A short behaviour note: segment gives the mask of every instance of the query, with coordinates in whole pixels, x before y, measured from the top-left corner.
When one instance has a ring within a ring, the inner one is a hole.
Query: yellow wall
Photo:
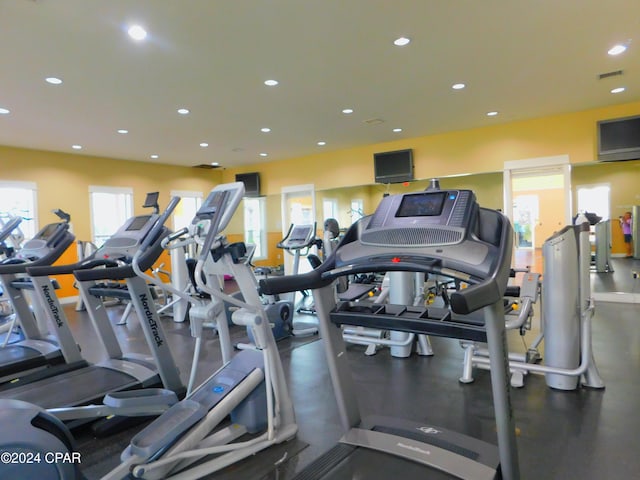
[[[573,167],[572,174],[573,191],[579,184],[610,183],[612,187],[612,218],[616,218],[634,204],[640,204],[637,185],[640,179],[640,162],[593,164],[596,157],[596,121],[604,119],[640,114],[640,102],[620,105],[518,122],[495,124],[500,119],[487,119],[494,124],[486,127],[377,144],[297,158],[213,171],[140,162],[88,157],[81,155],[48,152],[0,146],[0,180],[31,181],[38,185],[38,206],[40,226],[56,219],[48,212],[55,207],[71,213],[74,232],[79,239],[91,238],[88,185],[131,187],[134,191],[135,213],[141,213],[141,206],[148,191],[160,191],[160,205],[166,204],[170,190],[187,190],[207,192],[218,183],[234,181],[236,173],[255,171],[260,172],[262,190],[267,202],[268,259],[260,263],[274,265],[282,263],[282,255],[274,246],[282,235],[280,197],[281,187],[311,183],[315,185],[318,222],[322,221],[322,197],[337,198],[341,213],[351,198],[364,198],[365,213],[371,213],[388,187],[373,184],[373,152],[413,148],[416,178],[424,180],[406,186],[394,185],[387,190],[393,193],[422,190],[427,186],[429,178],[440,177],[443,188],[469,188],[475,191],[481,205],[491,208],[502,208],[502,171],[504,161],[568,154]],[[227,229],[230,239],[242,241],[243,219],[240,212]],[[613,228],[614,254],[621,246],[618,229]],[[347,227],[349,216],[341,214],[340,223]],[[441,178],[462,173],[472,175]],[[75,256],[75,249],[64,257]],[[309,164],[312,168],[299,168]]]
[[[170,190],[184,190],[201,191],[205,194],[221,181],[221,175],[219,171],[110,159],[24,149],[20,149],[0,146],[0,179],[4,180],[36,182],[38,191],[38,207],[40,227],[55,217],[44,213],[56,208],[61,208],[71,215],[74,232],[79,239],[87,240],[91,237],[89,199],[89,185],[134,188],[134,210],[136,214],[143,213],[142,207],[147,192],[160,191],[159,202],[162,208],[169,201]]]
[[[202,191],[204,195],[221,181],[221,173],[216,171],[141,162],[127,161],[15,148],[0,146],[0,180],[36,182],[37,188],[37,207],[40,227],[59,219],[51,213],[51,209],[60,208],[71,215],[72,229],[77,239],[84,240],[91,240],[89,193],[89,185],[120,187],[131,187],[134,192],[134,213],[139,214],[145,211],[142,207],[147,192],[160,191],[159,201],[161,208],[168,203],[171,190],[181,190]],[[60,278],[63,288],[58,293],[60,297],[77,295],[77,291],[72,287],[72,278]],[[74,262],[77,258],[75,244],[65,254],[59,262],[66,263]]]
[[[313,183],[317,190],[322,190],[346,186],[373,184],[373,152],[412,148],[414,153],[415,177],[421,179],[461,174],[503,171],[504,161],[569,154],[571,164],[592,163],[596,158],[596,124],[598,120],[640,114],[640,101],[621,105],[517,122],[494,124],[487,127],[407,139],[338,151],[329,151],[311,156],[257,164],[228,169],[223,172],[223,181],[233,181],[235,173],[256,171],[260,173],[262,193],[266,195],[279,194],[283,186]],[[307,165],[311,168],[300,169],[299,165]],[[486,120],[494,122],[498,118]]]
[[[473,190],[480,205],[487,208],[498,209],[503,209],[503,176],[502,172],[485,173],[445,178],[440,178],[440,185],[442,189],[466,189]],[[408,185],[396,184],[388,186],[378,185],[371,186],[370,208],[366,213],[372,213],[380,201],[384,193],[396,194],[420,191],[424,190],[430,186],[430,180],[419,180],[421,181],[412,182]]]

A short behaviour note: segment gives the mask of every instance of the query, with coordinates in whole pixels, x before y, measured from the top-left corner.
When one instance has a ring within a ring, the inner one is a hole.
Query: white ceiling
[[[151,153],[160,155],[156,162],[188,166],[218,161],[225,167],[296,157],[320,152],[550,115],[640,100],[640,0],[65,0],[0,0],[0,106],[11,112],[0,116],[0,144],[72,153],[71,145],[80,144],[85,155],[149,161]],[[126,36],[127,27],[136,22],[149,31],[146,41],[137,43]],[[616,58],[606,54],[615,43],[629,43],[628,51]],[[413,39],[406,47],[396,47],[391,42],[401,35]],[[622,69],[624,75],[600,80],[598,74]],[[64,84],[52,87],[43,80],[50,75],[61,78]],[[273,77],[281,84],[268,88],[262,82]],[[627,91],[614,96],[609,90],[624,85]],[[182,106],[192,110],[186,117],[175,113]],[[451,86],[460,81],[468,87],[456,92]],[[347,106],[356,110],[351,115],[340,113]],[[116,132],[117,128],[130,130],[125,136]],[[261,133],[262,126],[272,128],[271,133]],[[499,115],[487,118],[486,113],[495,110]]]

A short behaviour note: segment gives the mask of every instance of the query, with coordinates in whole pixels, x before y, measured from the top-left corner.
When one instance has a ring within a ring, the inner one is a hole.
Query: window
[[[323,201],[323,216],[324,220],[331,218],[338,219],[338,204],[337,200],[325,198]]]
[[[91,217],[92,235],[92,241],[99,247],[124,224],[127,219],[133,216],[133,189],[129,188],[108,187],[98,186],[89,186],[90,198]]]
[[[258,260],[267,258],[267,251],[265,211],[265,197],[254,198],[244,197],[244,219],[245,243],[255,245],[254,260]]]
[[[577,187],[577,212],[585,212],[594,213],[606,220],[610,218],[610,202],[609,197],[610,189],[609,185],[589,185]]]
[[[20,228],[24,235],[25,239],[30,239],[35,235],[38,229],[37,213],[36,209],[37,201],[37,188],[35,183],[31,182],[22,182],[0,181],[0,215],[21,216],[23,219]],[[52,205],[52,209],[57,207]]]
[[[174,211],[173,216],[174,231],[177,231],[185,227],[188,227],[195,216],[202,203],[203,196],[202,192],[192,191],[171,191],[170,196],[180,196],[181,200]]]
[[[351,202],[350,215],[352,224],[364,216],[364,205],[362,199],[352,199]]]

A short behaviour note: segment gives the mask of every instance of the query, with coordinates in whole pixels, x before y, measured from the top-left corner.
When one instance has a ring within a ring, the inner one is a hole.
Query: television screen
[[[615,161],[640,159],[640,116],[636,116],[617,119],[598,121],[598,160],[603,161]]]
[[[255,197],[260,196],[260,178],[258,172],[254,172],[252,173],[248,173],[236,174],[236,182],[240,182],[244,183],[245,189],[245,197]]]
[[[397,151],[376,153],[374,155],[374,168],[375,182],[387,184],[390,183],[400,183],[410,181],[414,179],[413,172],[413,157],[411,149]]]

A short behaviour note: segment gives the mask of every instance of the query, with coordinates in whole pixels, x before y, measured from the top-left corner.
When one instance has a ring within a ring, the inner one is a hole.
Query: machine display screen
[[[300,242],[307,240],[311,232],[311,226],[305,226],[303,227],[295,227],[292,232],[290,237],[290,241]]]
[[[58,227],[58,224],[50,224],[46,226],[39,232],[38,238],[45,240],[49,239],[56,231]]]
[[[210,216],[216,213],[220,207],[221,201],[222,201],[221,196],[222,196],[221,192],[211,192],[205,200],[200,208],[197,213],[198,216]]]
[[[127,225],[126,231],[138,231],[142,229],[147,223],[151,217],[151,216],[147,215],[145,216],[138,216],[134,218],[128,226]]]
[[[427,193],[404,195],[401,203],[396,213],[395,217],[412,217],[439,216],[442,212],[447,192],[436,192],[434,193]]]

